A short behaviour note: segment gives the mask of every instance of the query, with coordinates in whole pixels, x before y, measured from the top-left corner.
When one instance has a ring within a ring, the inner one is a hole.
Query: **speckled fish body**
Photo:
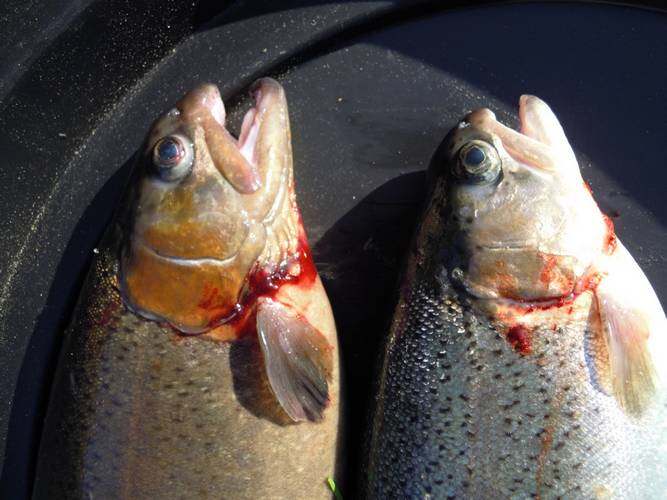
[[[265,78],[254,85],[255,107],[247,113],[238,141],[224,129],[224,109],[217,88],[208,84],[193,90],[151,128],[117,215],[100,245],[63,344],[42,437],[33,496],[38,499],[138,498],[330,498],[326,478],[335,475],[338,434],[338,358],[335,327],[328,301],[312,262],[294,198],[289,129],[284,91],[277,82]]]
[[[643,273],[614,234],[612,224],[601,214],[580,175],[575,158],[561,128],[548,106],[533,96],[523,96],[520,103],[521,133],[499,124],[489,109],[472,112],[449,134],[434,157],[429,174],[432,191],[409,256],[381,370],[368,461],[367,497],[372,498],[585,498],[667,499],[667,392],[665,388],[665,313]]]

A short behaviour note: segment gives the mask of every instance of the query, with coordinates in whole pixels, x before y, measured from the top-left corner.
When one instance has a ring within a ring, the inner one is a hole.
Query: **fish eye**
[[[465,179],[471,182],[479,184],[485,184],[493,182],[499,179],[502,172],[501,161],[497,151],[493,145],[483,140],[471,140],[460,148],[458,154],[458,173]]]
[[[170,135],[159,139],[153,148],[153,163],[156,168],[157,172],[164,181],[173,181],[183,178],[190,170],[193,160],[193,147],[190,141],[179,135]]]

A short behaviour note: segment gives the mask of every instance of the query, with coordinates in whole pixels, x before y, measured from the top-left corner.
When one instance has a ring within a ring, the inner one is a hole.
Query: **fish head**
[[[121,290],[128,306],[145,317],[166,321],[185,333],[202,332],[235,313],[249,272],[260,257],[275,259],[288,248],[293,248],[294,231],[281,231],[282,239],[266,237],[278,225],[294,218],[285,200],[289,198],[292,171],[287,107],[283,89],[276,81],[262,78],[251,88],[256,104],[245,116],[238,140],[225,129],[225,109],[217,86],[210,84],[201,85],[187,93],[174,107],[154,122],[147,136],[131,181],[122,231],[125,235],[121,255]]]
[[[448,223],[456,239],[448,256],[464,277],[464,286],[475,295],[482,297],[497,297],[525,301],[548,300],[573,294],[578,281],[601,250],[606,228],[598,208],[581,176],[576,158],[557,119],[549,107],[537,97],[524,95],[519,103],[520,133],[502,124],[489,109],[480,109],[469,114],[446,137],[435,165],[445,165],[443,176],[447,200]]]

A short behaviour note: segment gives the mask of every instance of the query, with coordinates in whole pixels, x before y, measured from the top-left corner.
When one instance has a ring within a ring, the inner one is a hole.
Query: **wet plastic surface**
[[[667,47],[664,42],[667,15],[630,7],[594,5],[516,4],[441,12],[423,2],[415,7],[396,7],[390,2],[350,3],[338,6],[306,1],[288,10],[258,8],[239,3],[207,23],[212,7],[186,11],[171,33],[167,15],[141,25],[144,14],[138,9],[126,15],[124,2],[116,2],[108,33],[90,38],[112,11],[93,2],[41,51],[23,58],[29,68],[6,80],[0,92],[0,149],[4,156],[0,174],[0,263],[0,431],[5,447],[0,496],[17,499],[26,495],[55,355],[93,249],[110,216],[130,167],[130,159],[152,120],[192,86],[203,81],[217,82],[228,105],[229,120],[237,126],[244,110],[243,91],[256,77],[270,75],[284,83],[290,107],[298,200],[320,272],[336,314],[349,392],[348,432],[350,437],[348,479],[341,486],[346,497],[353,494],[353,475],[360,467],[359,454],[371,389],[373,367],[392,312],[396,281],[422,199],[424,168],[447,131],[466,112],[481,105],[491,107],[500,118],[516,125],[516,107],[520,93],[534,93],[551,104],[580,158],[584,174],[604,211],[613,216],[618,234],[646,272],[663,302],[667,302],[667,206],[664,202],[667,98]],[[133,31],[138,33],[134,42],[123,42]],[[195,35],[182,39],[194,27]]]

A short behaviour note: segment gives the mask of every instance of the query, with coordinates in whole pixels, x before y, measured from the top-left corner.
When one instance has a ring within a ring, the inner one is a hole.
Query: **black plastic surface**
[[[354,499],[353,475],[360,469],[359,452],[365,426],[374,363],[393,307],[395,282],[415,221],[423,189],[423,171],[443,135],[467,110],[489,105],[499,117],[516,125],[516,106],[520,93],[531,92],[545,99],[555,111],[580,158],[583,171],[603,209],[614,217],[618,234],[646,272],[664,303],[667,299],[665,172],[667,116],[667,17],[661,13],[620,6],[569,4],[514,4],[441,12],[427,2],[396,6],[391,2],[344,3],[300,2],[288,9],[237,2],[212,21],[205,21],[217,9],[203,4],[167,15],[169,8],[190,2],[144,2],[148,10],[120,2],[94,2],[79,11],[47,47],[24,59],[29,66],[0,87],[0,138],[0,228],[0,435],[6,443],[0,497],[20,498],[26,495],[54,357],[97,239],[105,227],[129,168],[129,160],[152,120],[191,86],[206,80],[217,83],[229,104],[230,121],[239,126],[244,88],[258,76],[273,75],[285,85],[290,106],[298,199],[317,263],[336,315],[349,391],[349,466],[343,494]],[[179,22],[173,33],[163,20],[175,16]]]

